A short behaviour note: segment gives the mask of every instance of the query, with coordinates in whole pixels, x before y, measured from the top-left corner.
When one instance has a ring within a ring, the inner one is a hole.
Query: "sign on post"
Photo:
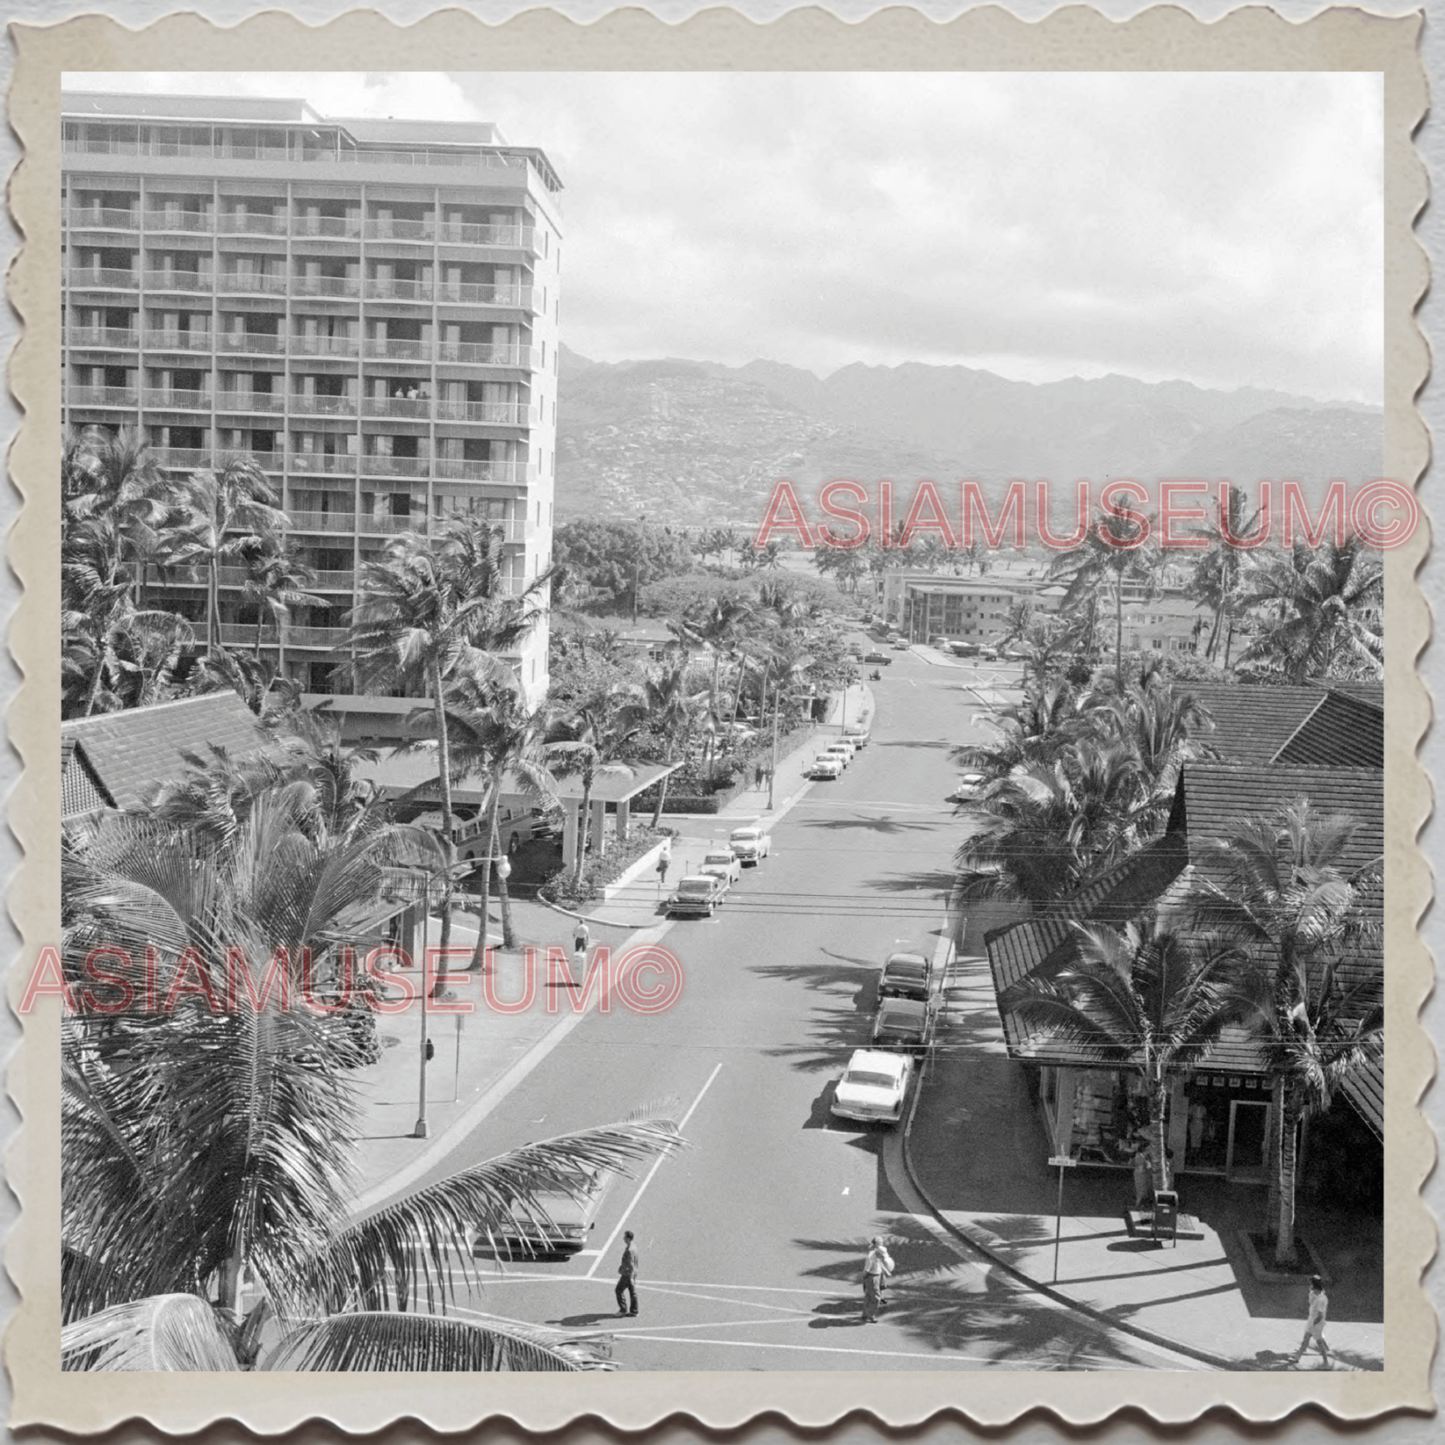
[[[1055,1283],[1058,1279],[1058,1267],[1061,1233],[1064,1169],[1077,1166],[1078,1159],[1067,1154],[1050,1156],[1047,1161],[1049,1166],[1059,1168],[1059,1175],[1053,1277]]]

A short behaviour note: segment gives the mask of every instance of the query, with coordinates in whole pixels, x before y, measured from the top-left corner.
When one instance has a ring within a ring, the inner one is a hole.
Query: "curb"
[[[955,1223],[942,1212],[922,1185],[913,1164],[910,1145],[912,1127],[922,1095],[924,1081],[921,1077],[914,1093],[903,1135],[901,1154],[908,1178],[939,1224],[950,1233],[1012,1279],[1058,1304],[1080,1313],[1110,1328],[1132,1336],[1151,1344],[1194,1359],[1220,1370],[1241,1371],[1244,1367],[1238,1362],[1118,1318],[1089,1304],[1074,1299],[1053,1286],[1034,1279],[1005,1260],[979,1238]]]

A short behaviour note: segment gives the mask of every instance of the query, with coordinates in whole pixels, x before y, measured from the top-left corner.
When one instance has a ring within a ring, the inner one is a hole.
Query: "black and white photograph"
[[[1410,477],[1387,474],[1385,84],[1380,72],[114,71],[65,73],[61,94],[60,936],[38,955],[18,1008],[61,1007],[60,1367],[63,1371],[1376,1373],[1387,1370],[1386,941],[1400,905],[1386,809],[1387,571],[1424,525]]]

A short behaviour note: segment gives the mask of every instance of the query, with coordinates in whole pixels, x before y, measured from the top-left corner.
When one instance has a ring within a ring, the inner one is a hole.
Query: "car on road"
[[[511,1204],[507,1221],[490,1229],[469,1224],[465,1231],[472,1256],[509,1258],[519,1254],[529,1258],[569,1258],[584,1249],[613,1176],[610,1171],[595,1171],[579,1197],[562,1190],[543,1190],[525,1201],[518,1200]]]
[[[854,750],[844,742],[839,741],[827,744],[823,750],[823,755],[836,756],[845,768],[851,763],[854,755]]]
[[[928,1002],[931,996],[931,969],[928,959],[921,953],[902,951],[889,955],[880,974],[878,989],[879,1002],[889,998],[907,998]]]
[[[893,649],[899,651],[908,651],[911,645],[906,638],[900,637],[893,640],[892,645]]]
[[[996,661],[998,658],[998,653],[996,648],[989,646],[982,646],[979,652],[979,656],[986,661]]]
[[[724,900],[726,890],[717,876],[709,872],[682,877],[667,902],[666,911],[668,916],[712,916]]]
[[[932,1005],[926,1001],[908,998],[889,997],[882,1000],[877,1010],[872,1026],[871,1041],[877,1048],[920,1048],[927,1044],[931,1035],[934,1015]]]
[[[848,724],[844,730],[843,737],[857,748],[862,748],[867,746],[871,739],[871,732],[865,724],[859,723]]]
[[[901,1117],[912,1069],[912,1060],[907,1054],[865,1049],[855,1051],[836,1087],[830,1110],[833,1115],[862,1122],[896,1123]]]
[[[840,758],[825,751],[818,754],[809,768],[808,777],[815,779],[826,779],[833,780],[840,777],[844,768],[844,764]]]
[[[771,835],[761,827],[749,826],[734,829],[730,835],[729,842],[730,848],[740,865],[757,864],[763,858],[770,855],[771,847]]]
[[[886,653],[875,649],[868,652],[863,659],[866,663],[881,665],[890,665],[893,659]]]
[[[719,846],[708,850],[703,859],[698,873],[712,875],[722,880],[724,893],[741,877],[741,864],[730,848]]]
[[[938,650],[948,650],[951,641],[946,637],[941,635],[936,635],[930,639],[930,646]]]
[[[957,804],[973,801],[980,797],[987,787],[987,780],[983,774],[976,772],[967,772],[960,775],[954,788],[943,800],[948,803]]]

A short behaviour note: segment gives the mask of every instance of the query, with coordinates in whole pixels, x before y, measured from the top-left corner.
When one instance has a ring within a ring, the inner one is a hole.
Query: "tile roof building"
[[[183,474],[247,454],[262,466],[290,517],[293,549],[317,574],[312,590],[329,605],[296,609],[279,631],[268,621],[261,647],[311,693],[334,692],[359,570],[398,532],[425,530],[456,514],[484,519],[504,531],[508,587],[520,591],[550,560],[555,459],[561,182],[541,150],[506,145],[493,124],[325,119],[302,100],[73,93],[63,95],[62,415],[68,427],[137,428],[162,466]],[[256,636],[257,606],[243,597],[244,568],[220,569],[221,641],[249,647]],[[205,579],[174,570],[153,588],[159,604],[197,620],[204,614]],[[530,699],[539,700],[547,685],[545,620],[523,642],[514,662]]]

